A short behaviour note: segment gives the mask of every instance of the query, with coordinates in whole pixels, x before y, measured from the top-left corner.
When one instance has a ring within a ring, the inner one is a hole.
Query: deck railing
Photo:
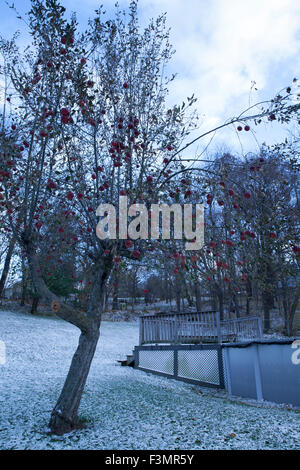
[[[183,313],[172,313],[166,314],[145,315],[140,317],[140,345],[153,343],[157,344],[161,343],[170,344],[192,344],[206,342],[215,342],[219,343],[224,342],[258,338],[262,337],[262,330],[261,319],[258,317],[246,317],[221,321],[219,312]]]

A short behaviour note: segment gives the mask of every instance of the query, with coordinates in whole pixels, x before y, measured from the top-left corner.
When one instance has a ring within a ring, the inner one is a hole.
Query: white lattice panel
[[[172,350],[168,351],[160,350],[149,350],[145,351],[141,350],[139,353],[139,367],[152,370],[158,372],[160,372],[172,375],[174,374],[174,354]]]
[[[179,350],[178,353],[178,375],[179,377],[191,379],[218,385],[220,383],[218,361],[218,355],[217,350]]]

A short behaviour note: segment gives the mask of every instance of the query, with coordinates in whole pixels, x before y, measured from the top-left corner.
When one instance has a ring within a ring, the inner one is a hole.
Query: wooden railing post
[[[178,329],[177,314],[175,314],[174,317],[174,343],[177,343],[178,341]]]
[[[144,324],[143,319],[144,321],[143,317],[139,317],[139,345],[142,345],[144,341],[144,333],[143,329]]]
[[[155,319],[155,341],[158,342],[159,342],[160,338],[160,325],[161,327],[160,323],[161,323],[160,321],[160,317],[159,317]]]
[[[260,317],[258,317],[257,320],[258,324],[259,338],[262,338],[263,334],[262,321]]]

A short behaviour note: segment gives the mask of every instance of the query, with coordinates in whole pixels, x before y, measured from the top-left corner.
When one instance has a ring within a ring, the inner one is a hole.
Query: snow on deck
[[[117,366],[116,361],[125,357],[138,342],[138,323],[102,322],[101,336],[80,407],[80,416],[87,428],[59,437],[46,434],[48,419],[62,386],[73,354],[76,347],[79,334],[77,329],[61,320],[0,311],[0,341],[4,341],[6,346],[6,365],[0,365],[0,449],[161,449],[165,450],[204,449],[300,449],[300,413],[294,410],[250,406],[215,396],[194,386],[155,376],[130,368]]]

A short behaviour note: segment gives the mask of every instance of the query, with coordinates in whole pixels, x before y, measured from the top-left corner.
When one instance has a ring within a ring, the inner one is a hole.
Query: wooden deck
[[[172,313],[167,314],[144,315],[140,317],[140,345],[147,344],[187,344],[210,343],[218,343],[248,340],[262,337],[262,326],[260,317],[246,317],[221,321],[219,312],[183,313]]]

